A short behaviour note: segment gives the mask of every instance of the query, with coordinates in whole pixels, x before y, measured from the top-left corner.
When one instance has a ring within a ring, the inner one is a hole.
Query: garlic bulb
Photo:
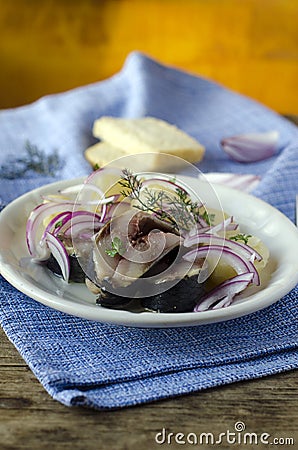
[[[251,133],[233,136],[222,139],[220,143],[223,149],[229,156],[232,159],[239,162],[254,162],[266,159],[272,156],[277,152],[278,146],[279,135],[278,131],[269,131],[271,132],[257,133]]]

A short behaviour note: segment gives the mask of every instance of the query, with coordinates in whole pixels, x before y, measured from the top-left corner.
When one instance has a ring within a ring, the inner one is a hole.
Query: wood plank
[[[235,423],[240,420],[245,423],[248,431],[258,433],[266,432],[276,437],[280,436],[298,438],[298,408],[297,397],[298,379],[295,371],[252,381],[238,383],[176,398],[116,411],[97,411],[80,408],[68,408],[55,401],[48,395],[1,330],[0,335],[0,449],[24,449],[39,450],[51,448],[64,449],[125,449],[134,450],[155,448],[155,435],[165,427],[168,432],[196,433],[211,432],[216,435],[229,429],[232,431]],[[181,444],[172,443],[171,448],[181,448]],[[227,449],[231,447],[223,444],[220,448]],[[261,450],[269,446],[257,445]],[[242,448],[236,445],[232,448]],[[14,358],[15,365],[11,364]]]

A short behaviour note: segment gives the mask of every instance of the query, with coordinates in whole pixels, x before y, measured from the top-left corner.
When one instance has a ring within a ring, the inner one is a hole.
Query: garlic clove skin
[[[258,133],[250,133],[228,137],[221,140],[220,145],[221,143],[222,148],[229,157],[235,161],[247,163],[260,161],[272,157],[278,151],[279,131],[268,131],[270,132]]]

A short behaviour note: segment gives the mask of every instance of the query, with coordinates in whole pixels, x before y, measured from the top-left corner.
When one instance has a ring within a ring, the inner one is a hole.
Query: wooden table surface
[[[287,448],[298,449],[298,382],[297,371],[291,371],[261,379],[235,383],[183,396],[134,407],[113,411],[96,411],[80,407],[69,408],[53,400],[47,393],[0,328],[0,450],[19,450],[23,449],[38,450],[48,449],[95,450],[112,449],[143,450],[166,447],[173,449],[187,448],[250,449]],[[167,440],[170,432],[174,433],[174,440],[178,433],[183,433],[186,439],[189,433],[195,433],[198,437],[203,433],[212,433],[216,437],[221,433],[234,430],[235,422],[244,422],[247,433],[269,434],[268,441],[273,443],[275,439],[281,439],[279,445],[268,445],[259,442],[257,446],[246,444],[228,444],[225,439],[219,446],[209,444],[198,445],[175,443],[172,436],[170,443],[158,444],[155,440],[156,434],[161,432],[164,427],[167,431]],[[291,116],[292,121],[298,124],[298,118]]]
[[[298,381],[297,372],[293,371],[261,379],[237,383],[171,399],[115,411],[95,411],[79,407],[69,408],[53,400],[46,392],[1,330],[0,333],[0,450],[17,450],[21,449],[40,450],[46,449],[97,450],[111,449],[146,450],[162,447],[175,448],[196,448],[193,444],[156,444],[155,435],[164,428],[170,432],[187,434],[192,433],[200,434],[210,432],[216,435],[227,430],[234,431],[235,422],[245,422],[247,432],[271,434],[271,441],[275,438],[294,438],[296,446],[270,446],[274,448],[298,448]],[[226,443],[219,446],[197,446],[198,448],[243,449],[247,448],[268,449],[268,445],[260,444],[256,447],[249,445],[230,445]]]

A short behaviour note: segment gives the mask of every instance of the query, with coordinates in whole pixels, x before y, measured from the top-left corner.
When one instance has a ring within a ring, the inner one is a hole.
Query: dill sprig
[[[122,172],[121,180],[119,182],[120,185],[126,189],[123,190],[119,192],[125,197],[130,197],[136,199],[138,199],[140,195],[141,187],[142,189],[142,184],[141,180],[138,179],[137,175],[135,175],[128,169],[123,169]]]
[[[166,213],[163,208],[163,200],[165,196],[165,191],[160,191],[156,192],[152,191],[147,188],[143,188],[143,184],[141,180],[134,174],[128,169],[123,169],[121,179],[119,183],[124,189],[120,193],[125,197],[129,197],[138,201],[138,204],[135,204],[134,207],[142,211],[147,212],[152,212],[161,219],[170,222],[173,226],[177,228],[177,224],[170,214]],[[141,192],[142,188],[146,201],[143,200],[141,196]]]
[[[14,179],[27,176],[31,171],[41,175],[55,176],[56,172],[62,168],[62,162],[56,149],[51,154],[47,155],[44,151],[28,141],[25,141],[25,154],[17,158],[9,160],[0,167],[0,177],[7,179]]]
[[[207,223],[208,226],[211,226],[213,223],[214,222],[215,214],[211,214],[206,211],[208,210],[205,210],[201,216],[203,220]]]
[[[120,193],[125,197],[129,197],[138,201],[138,203],[134,204],[134,207],[145,212],[151,212],[153,213],[162,220],[169,222],[178,232],[180,228],[187,230],[193,228],[200,216],[200,210],[201,206],[197,202],[193,202],[186,191],[177,187],[172,195],[163,190],[155,190],[144,187],[142,181],[128,169],[123,169],[121,180],[119,183],[124,189]]]

